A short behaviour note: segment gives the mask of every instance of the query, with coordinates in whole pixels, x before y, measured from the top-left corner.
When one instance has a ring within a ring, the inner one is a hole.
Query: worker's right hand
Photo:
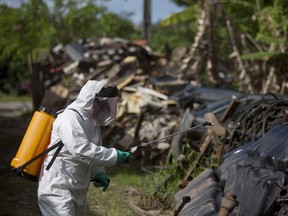
[[[105,192],[108,188],[110,183],[110,179],[102,172],[99,173],[98,172],[92,180],[93,181],[95,182],[93,183],[95,187],[103,187],[103,192]]]
[[[133,154],[130,152],[125,152],[118,150],[117,151],[117,162],[116,162],[117,164],[122,163],[128,160],[128,158],[133,158]]]

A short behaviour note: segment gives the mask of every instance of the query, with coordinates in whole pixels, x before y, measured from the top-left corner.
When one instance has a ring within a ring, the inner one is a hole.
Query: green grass
[[[32,100],[32,99],[31,95],[28,95],[18,96],[14,94],[6,94],[2,92],[0,92],[0,101],[3,102],[16,102],[14,101],[23,102],[31,102]]]
[[[111,177],[118,185],[123,186],[135,187],[137,188],[141,186],[141,182],[143,179],[143,177],[147,175],[147,174],[140,170],[139,171],[139,167],[134,167],[128,164],[124,164],[124,165],[114,167],[112,171],[111,172]],[[108,172],[109,174],[109,169]]]
[[[138,202],[139,198],[138,192],[136,192],[140,190],[141,181],[143,180],[144,173],[129,165],[123,165],[119,166],[116,166],[107,170],[107,174],[111,181],[110,185],[107,191],[103,193],[101,188],[97,188],[91,183],[88,193],[87,198],[88,207],[89,211],[89,215],[102,216],[121,216],[123,215],[128,216],[132,216],[136,214],[130,209],[129,204],[131,202]]]
[[[132,210],[130,209],[128,205],[127,198],[123,197],[123,195],[116,186],[112,184],[109,190],[105,192],[102,192],[100,188],[96,188],[92,185],[90,186],[87,197],[88,209],[89,214],[87,215],[102,216],[121,216],[123,215],[130,216],[134,215]]]

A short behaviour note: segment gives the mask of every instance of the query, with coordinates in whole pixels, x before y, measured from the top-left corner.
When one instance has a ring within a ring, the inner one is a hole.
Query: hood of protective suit
[[[94,80],[89,80],[82,88],[76,100],[70,104],[66,109],[73,108],[89,116],[90,117],[92,117],[93,113],[93,102],[96,94],[99,93],[102,88],[108,83],[107,80],[96,81]]]

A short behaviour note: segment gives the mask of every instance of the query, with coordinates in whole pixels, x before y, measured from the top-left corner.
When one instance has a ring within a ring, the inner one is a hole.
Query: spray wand
[[[161,138],[145,143],[132,147],[129,152],[133,154],[134,154],[135,151],[140,148],[157,142],[168,138],[179,134],[184,133],[197,128],[199,127],[206,126],[214,126],[214,124],[206,121],[207,122],[204,122],[200,124],[193,127],[191,127],[187,129],[177,132]]]

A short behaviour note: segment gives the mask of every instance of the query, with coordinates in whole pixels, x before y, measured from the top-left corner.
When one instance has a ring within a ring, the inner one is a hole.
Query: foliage
[[[229,18],[233,23],[233,27],[238,29],[236,29],[236,30],[249,33],[250,34],[254,37],[258,31],[259,27],[254,17],[255,15],[256,9],[256,5],[250,1],[248,0],[238,1],[240,0],[230,0],[232,1],[226,0],[222,0],[221,3],[226,13],[227,17],[223,16],[223,20],[222,22],[225,27],[226,25],[226,19]],[[241,10],[238,9],[241,8]]]
[[[36,52],[50,44],[46,39],[48,38],[51,31],[48,21],[44,21],[47,13],[47,8],[40,1],[31,1],[31,4],[24,4],[19,8],[10,8],[5,5],[0,5],[0,26],[1,24],[0,33],[1,33],[0,46],[2,51],[0,57],[0,74],[3,79],[1,79],[0,89],[6,88],[7,92],[11,91],[12,86],[16,85],[18,81],[28,77],[27,69],[26,56],[31,50],[31,47],[35,47]],[[46,31],[42,31],[42,27],[46,27]],[[4,86],[5,82],[7,87]],[[34,22],[36,18],[37,22]],[[30,11],[33,10],[33,13]]]
[[[268,6],[263,8],[259,13],[258,18],[258,23],[260,28],[257,37],[258,40],[265,43],[266,44],[271,44],[271,43],[279,45],[284,45],[286,42],[288,27],[288,11],[287,9],[288,3],[284,1],[276,0],[272,4]]]
[[[277,52],[253,52],[255,53],[250,53],[242,55],[241,56],[242,59],[245,60],[259,60],[268,59],[270,57],[274,56],[281,53]]]
[[[173,49],[179,47],[186,47],[190,46],[193,42],[196,33],[197,27],[197,16],[198,6],[194,5],[189,7],[182,12],[174,14],[164,19],[160,22],[153,26],[152,31],[153,33],[151,46],[155,49],[162,52],[169,52],[169,49]]]
[[[179,25],[185,20],[193,19],[193,13],[186,12],[193,6],[198,5],[202,12],[205,11],[204,16],[208,14],[209,25],[205,25],[207,29],[204,37],[200,38],[201,43],[194,44],[193,50],[200,50],[201,54],[206,53],[200,48],[205,45],[205,50],[209,51],[208,56],[212,56],[213,70],[209,72],[222,70],[224,65],[225,70],[224,74],[228,75],[232,74],[238,79],[240,91],[256,92],[267,91],[268,85],[267,79],[278,80],[270,85],[278,85],[278,87],[270,87],[275,90],[280,88],[282,93],[285,89],[281,83],[286,82],[284,76],[271,78],[267,77],[269,66],[265,68],[265,62],[274,57],[281,53],[283,54],[287,52],[288,10],[288,2],[285,0],[258,0],[254,1],[246,0],[225,0],[211,1],[173,0],[176,4],[188,6],[181,12],[170,17],[161,23],[171,26],[176,23]],[[205,66],[207,62],[201,62],[203,70],[196,71],[198,78],[205,78],[198,82],[210,81]],[[245,76],[245,79],[239,77],[239,70],[245,72],[240,74]],[[275,66],[276,71],[280,71],[279,65]],[[199,23],[204,23],[200,16],[199,17]],[[200,29],[204,29],[204,25],[199,24]],[[256,59],[258,64],[263,64],[260,67],[255,64]],[[246,70],[252,73],[244,75]],[[241,60],[235,57],[241,55]],[[262,77],[257,81],[256,77]]]
[[[198,10],[198,5],[192,5],[186,8],[182,11],[178,13],[173,14],[169,16],[163,20],[161,21],[161,25],[165,26],[169,26],[175,24],[177,24],[189,21],[190,22],[194,22],[197,20]]]
[[[163,52],[165,52],[167,48],[168,49],[173,49],[177,47],[186,47],[193,43],[194,36],[196,28],[195,23],[191,22],[193,23],[188,23],[185,27],[184,25],[172,26],[163,26],[160,24],[154,25],[152,31],[153,31],[152,42],[151,47],[156,50]]]
[[[113,13],[104,13],[100,19],[100,28],[102,31],[102,36],[107,37],[117,37],[124,38],[129,40],[133,40],[139,38],[140,36],[140,32],[137,32],[133,26],[133,24],[130,20],[125,17],[122,17]]]
[[[166,208],[172,202],[175,192],[179,190],[180,183],[187,173],[188,169],[192,169],[192,178],[194,178],[207,168],[216,168],[217,166],[216,152],[211,151],[211,155],[205,156],[200,160],[199,164],[195,164],[195,160],[200,153],[195,151],[190,144],[191,140],[184,140],[185,143],[182,144],[182,152],[185,158],[182,162],[173,159],[171,163],[167,164],[162,164],[159,170],[146,177],[146,181],[143,182],[144,194],[147,197],[152,197],[162,202]]]
[[[172,0],[172,2],[173,2],[180,6],[189,6],[193,4],[197,4],[198,2],[194,0]]]
[[[251,60],[260,55],[265,56],[265,55],[270,57],[274,51],[276,55],[280,51],[276,46],[285,46],[288,44],[286,42],[288,25],[287,8],[287,1],[283,0],[270,1],[258,0],[256,2],[252,2],[247,0],[243,1],[235,0],[227,1],[223,0],[225,1],[221,1],[225,8],[229,17],[233,20],[235,25],[243,32],[248,33],[255,39],[263,51],[258,54],[251,54]],[[268,50],[272,45],[276,45],[274,50]],[[249,54],[244,56],[248,60]],[[241,7],[241,10],[237,10],[237,8]],[[268,52],[265,54],[266,50]]]
[[[68,29],[63,32],[63,38],[59,38],[59,43],[66,43],[70,42],[75,38],[85,38],[92,37],[101,36],[101,31],[98,30],[101,29],[100,25],[99,18],[105,14],[106,9],[103,7],[99,7],[91,3],[89,3],[85,6],[80,8],[74,8],[70,9],[68,13],[63,18],[63,20],[64,26]]]
[[[17,86],[19,82],[29,77],[27,61],[27,54],[31,52],[35,62],[42,52],[46,52],[59,43],[64,44],[70,43],[81,38],[92,38],[105,36],[114,37],[123,37],[129,39],[133,39],[140,36],[139,32],[135,29],[132,23],[128,18],[129,14],[126,17],[107,12],[106,8],[95,4],[93,0],[83,0],[79,1],[73,0],[68,0],[64,1],[60,0],[49,1],[39,0],[31,0],[27,1],[23,1],[19,7],[14,8],[9,6],[4,3],[0,3],[0,35],[1,33],[0,46],[1,51],[0,58],[0,74],[1,78],[0,85],[0,90],[9,93]]]

